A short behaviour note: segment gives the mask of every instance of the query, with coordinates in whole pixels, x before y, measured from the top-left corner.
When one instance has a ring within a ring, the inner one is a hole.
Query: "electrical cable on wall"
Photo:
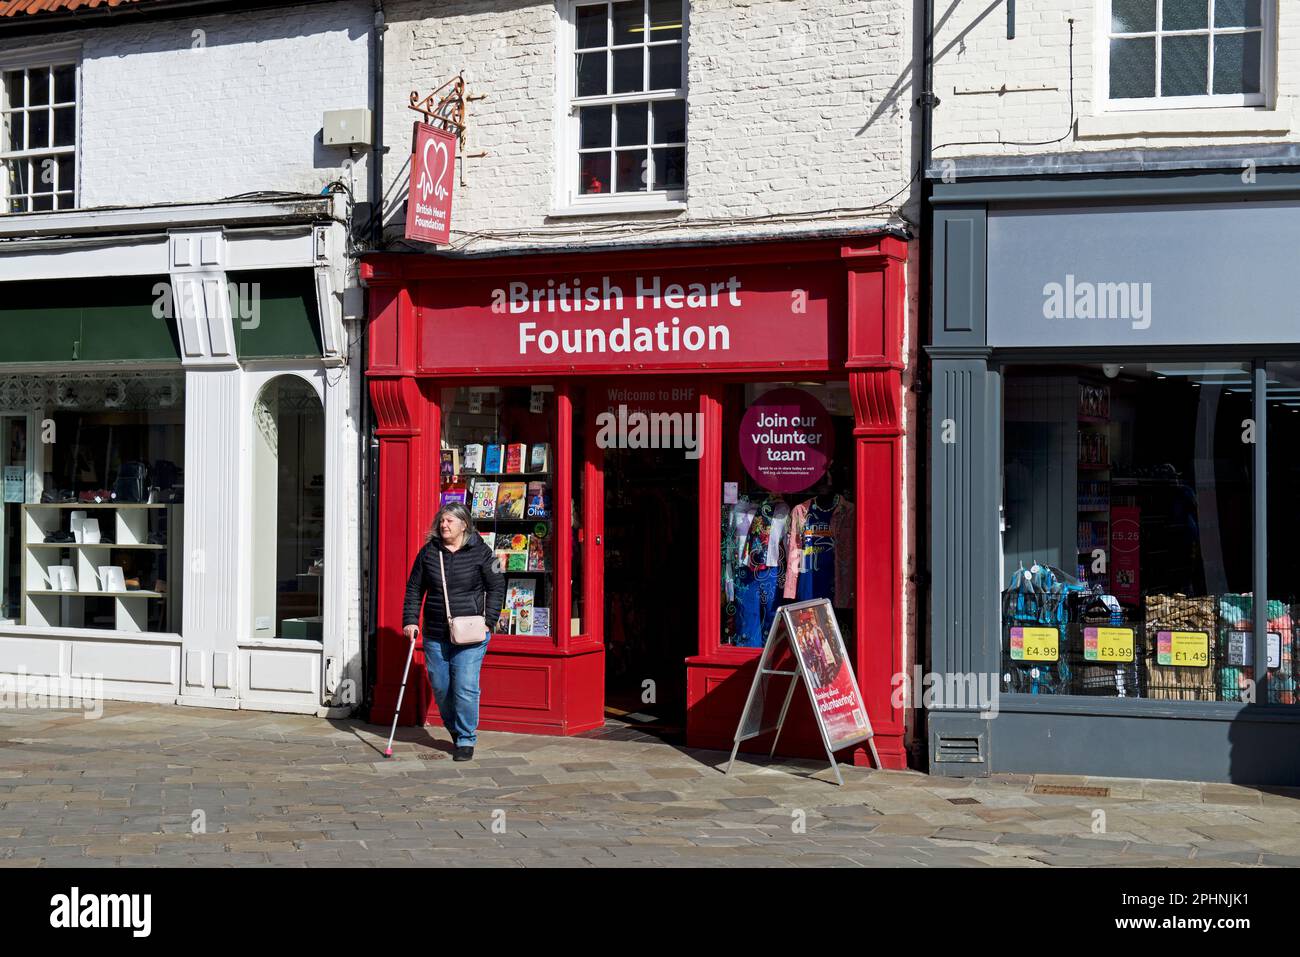
[[[1076,120],[1076,112],[1074,88],[1075,79],[1074,62],[1074,18],[1067,19],[1069,31],[1068,54],[1069,96],[1070,117],[1066,132],[1055,139],[1040,141],[1009,141],[1003,140],[950,142],[941,144],[932,148],[931,152],[954,146],[997,146],[1034,147],[1054,145],[1066,140],[1073,134]]]

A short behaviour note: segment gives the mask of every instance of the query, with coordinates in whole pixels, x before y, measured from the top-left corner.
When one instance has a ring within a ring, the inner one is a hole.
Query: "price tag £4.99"
[[[1012,660],[1037,661],[1059,661],[1059,634],[1057,629],[1044,627],[1013,627],[1010,632],[1010,651]]]

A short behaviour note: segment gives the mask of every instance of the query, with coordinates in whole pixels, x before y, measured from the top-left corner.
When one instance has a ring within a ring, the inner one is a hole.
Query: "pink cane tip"
[[[391,757],[392,753],[392,751],[391,747],[385,750],[384,755],[386,757]]]

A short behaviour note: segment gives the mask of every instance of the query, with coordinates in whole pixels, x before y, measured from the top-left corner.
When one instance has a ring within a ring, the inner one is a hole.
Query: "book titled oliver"
[[[526,518],[551,518],[551,495],[548,483],[541,481],[532,481],[527,484],[527,499],[525,513]]]
[[[478,481],[472,486],[471,515],[475,518],[495,518],[499,483],[490,481]]]
[[[500,482],[496,503],[496,517],[502,519],[524,519],[524,502],[526,490],[525,482]]]

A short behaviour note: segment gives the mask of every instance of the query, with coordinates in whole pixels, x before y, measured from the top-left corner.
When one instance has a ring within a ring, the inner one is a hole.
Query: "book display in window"
[[[554,536],[554,499],[550,467],[555,425],[554,408],[550,391],[542,388],[540,404],[532,387],[474,387],[473,393],[467,388],[443,389],[440,484],[440,502],[453,494],[463,494],[480,536],[493,551],[497,569],[507,577],[509,596],[494,629],[496,634],[526,637],[549,636],[554,587],[551,542]]]

